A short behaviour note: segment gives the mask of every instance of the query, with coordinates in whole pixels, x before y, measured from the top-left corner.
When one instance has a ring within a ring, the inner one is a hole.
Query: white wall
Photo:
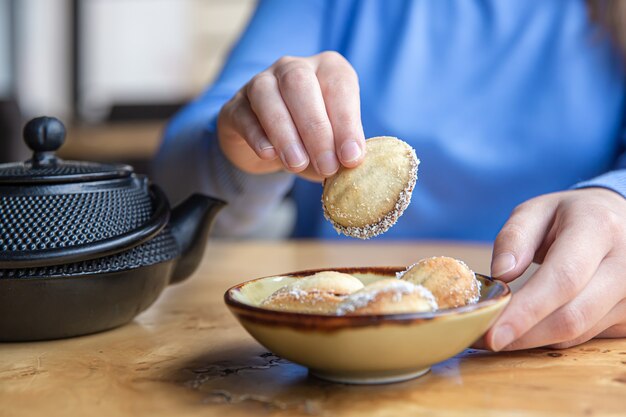
[[[223,57],[247,20],[256,0],[81,0],[83,26],[81,30],[82,58],[80,64],[83,78],[80,87],[80,112],[87,120],[98,121],[108,114],[111,104],[166,103],[187,100],[200,92],[210,81],[221,66]],[[47,114],[67,119],[71,116],[72,73],[71,50],[70,0],[16,0],[16,80],[8,80],[10,66],[5,54],[8,25],[3,22],[9,0],[0,0],[0,94],[11,83],[15,84],[19,103],[26,117]]]
[[[9,46],[10,38],[10,29],[9,0],[0,0],[0,99],[5,98],[11,93],[11,73],[10,50]]]
[[[112,104],[176,103],[185,101],[196,95],[220,65],[225,42],[230,43],[245,22],[253,4],[252,0],[84,0],[82,50],[84,54],[80,63],[83,77],[80,87],[81,95],[80,102],[81,114],[85,119],[97,121],[106,116]]]
[[[66,0],[20,0],[15,2],[17,10],[16,29],[17,44],[16,81],[17,91],[20,107],[26,117],[44,114],[57,116],[66,119],[71,113],[71,90],[70,29],[69,12],[70,2]]]
[[[83,78],[80,86],[82,115],[89,119],[97,119],[107,115],[111,103],[174,102],[185,99],[191,93],[186,75],[193,61],[192,52],[189,47],[192,34],[186,20],[191,0],[128,0],[122,1],[100,0],[84,1],[82,50],[84,54],[81,61]]]

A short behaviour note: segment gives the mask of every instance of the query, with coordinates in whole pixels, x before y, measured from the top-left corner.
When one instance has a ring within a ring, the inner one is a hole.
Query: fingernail
[[[259,150],[259,154],[263,154],[260,156],[263,156],[269,158],[275,158],[276,154],[275,148],[274,147],[267,139],[263,138],[259,140],[258,144]]]
[[[297,168],[301,167],[307,163],[307,158],[303,150],[300,146],[295,144],[291,144],[286,147],[283,152],[283,162],[287,164],[291,168]]]
[[[320,173],[325,176],[329,176],[333,174],[338,170],[339,166],[338,162],[333,151],[327,151],[320,154],[316,159],[317,167]]]
[[[361,150],[358,144],[354,141],[350,141],[343,144],[340,151],[342,160],[345,163],[349,163],[355,161],[360,158],[361,154]]]
[[[517,262],[515,256],[511,253],[508,252],[497,255],[493,260],[491,269],[493,277],[499,277],[514,269]]]
[[[512,343],[515,339],[515,334],[513,328],[509,325],[505,324],[496,328],[493,333],[492,344],[492,349],[495,351],[499,351]]]

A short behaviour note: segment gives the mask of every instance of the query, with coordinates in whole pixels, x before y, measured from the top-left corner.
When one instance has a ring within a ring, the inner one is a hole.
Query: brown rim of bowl
[[[279,325],[301,329],[332,330],[338,330],[342,328],[372,326],[386,324],[411,324],[417,322],[434,320],[448,316],[468,313],[495,304],[501,300],[510,296],[511,292],[507,284],[485,275],[476,273],[476,275],[492,285],[498,285],[502,287],[502,293],[483,301],[459,307],[431,312],[407,313],[379,315],[346,315],[340,316],[280,311],[267,309],[246,304],[235,299],[230,293],[240,291],[242,287],[256,281],[276,277],[302,277],[329,270],[350,274],[359,273],[374,273],[385,276],[394,276],[398,272],[403,271],[407,267],[341,267],[339,268],[326,268],[291,272],[291,273],[266,276],[246,281],[231,287],[224,293],[224,301],[231,311],[249,321],[262,324]]]

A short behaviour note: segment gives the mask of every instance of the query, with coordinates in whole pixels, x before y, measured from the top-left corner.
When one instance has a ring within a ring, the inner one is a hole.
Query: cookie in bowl
[[[348,274],[332,271],[322,271],[313,275],[298,279],[291,283],[280,288],[261,302],[260,307],[276,310],[292,312],[316,314],[335,314],[339,303],[348,295],[363,288],[363,282]]]
[[[366,156],[362,164],[354,168],[342,168],[334,175],[324,181],[322,200],[324,215],[331,223],[338,233],[357,238],[367,239],[383,233],[393,226],[410,203],[412,192],[417,179],[419,161],[413,148],[405,142],[397,138],[383,136],[372,138],[366,141]]]
[[[398,275],[401,279],[426,288],[433,294],[438,304],[440,309],[453,308],[475,303],[479,300],[480,294],[480,283],[476,278],[475,274],[464,262],[450,257],[440,256],[423,259],[411,266],[405,271]]]
[[[339,305],[337,309],[337,315],[358,314],[392,314],[411,313],[435,311],[438,307],[437,303],[432,293],[422,286],[415,285],[410,282],[392,278],[388,279],[382,279],[366,286],[360,290],[346,297]]]

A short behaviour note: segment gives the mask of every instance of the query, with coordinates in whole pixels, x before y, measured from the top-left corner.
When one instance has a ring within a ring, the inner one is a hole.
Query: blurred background
[[[24,122],[35,116],[46,115],[58,117],[66,123],[69,134],[60,154],[63,158],[131,163],[140,172],[145,172],[148,162],[156,152],[164,124],[173,113],[207,86],[216,74],[232,43],[245,25],[254,5],[254,0],[0,0],[0,162],[27,159],[28,152],[21,139],[21,129]]]

